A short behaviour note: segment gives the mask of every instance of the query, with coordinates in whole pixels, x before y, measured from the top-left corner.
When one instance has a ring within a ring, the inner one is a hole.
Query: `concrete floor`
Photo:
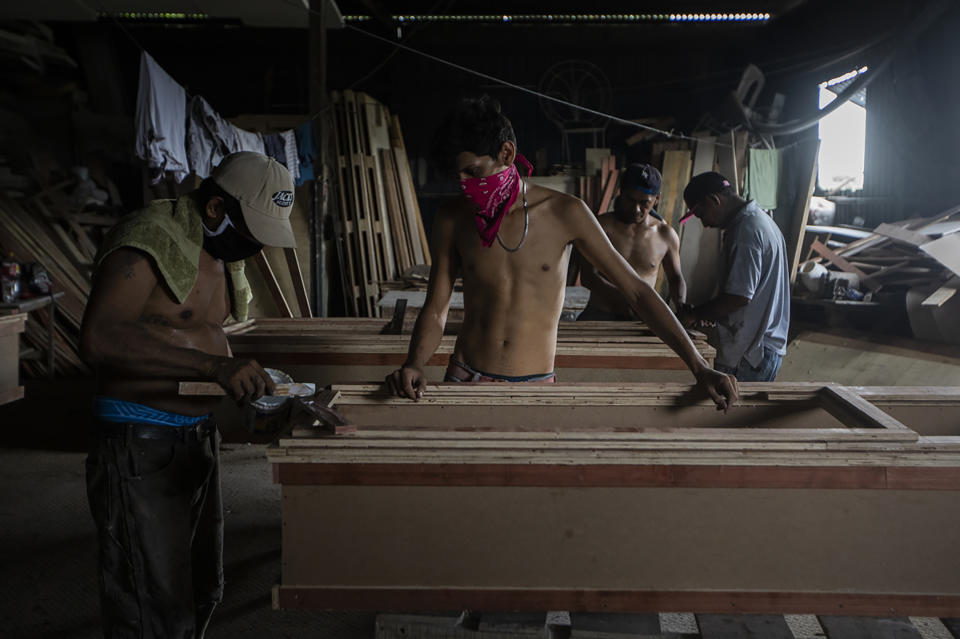
[[[101,637],[96,582],[96,544],[85,493],[83,453],[0,449],[0,635],[8,639],[83,639]],[[272,611],[269,589],[279,581],[280,561],[279,486],[273,484],[262,445],[227,444],[222,453],[222,481],[225,510],[225,599],[214,616],[208,638],[302,638],[372,639],[374,632],[375,615],[356,613],[315,613]]]

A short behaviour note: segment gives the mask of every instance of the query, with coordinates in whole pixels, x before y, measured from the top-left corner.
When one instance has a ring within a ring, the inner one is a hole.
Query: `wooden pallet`
[[[377,304],[381,291],[380,283],[397,279],[403,272],[418,264],[429,263],[428,251],[398,122],[383,105],[367,95],[346,90],[332,93],[338,172],[337,186],[338,202],[334,225],[348,313],[355,316],[378,317],[381,312]]]
[[[541,613],[499,613],[470,611],[458,614],[439,615],[415,614],[378,614],[376,621],[376,639],[554,639],[814,639],[819,636],[828,639],[919,639],[930,635],[923,630],[932,629],[940,636],[951,636],[960,639],[960,630],[955,619],[854,617],[805,615],[784,617],[780,615],[696,615],[689,613],[661,615],[657,614],[571,613],[560,611]]]

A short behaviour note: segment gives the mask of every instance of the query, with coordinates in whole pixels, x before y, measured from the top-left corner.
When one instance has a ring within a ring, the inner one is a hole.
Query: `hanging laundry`
[[[284,141],[284,147],[287,160],[286,165],[296,183],[299,184],[300,174],[300,170],[297,146],[295,133],[292,129],[279,133]]]
[[[159,172],[170,171],[178,183],[190,172],[186,149],[186,92],[173,78],[162,69],[150,55],[143,51],[141,55],[139,82],[135,119],[137,131],[136,148],[137,156],[146,161],[149,167]]]
[[[237,141],[237,145],[232,151],[252,151],[266,155],[263,137],[260,133],[252,132],[241,129],[235,126],[231,125],[233,131]]]
[[[266,154],[279,162],[289,169],[287,165],[287,159],[284,140],[279,133],[262,134]]]
[[[755,201],[761,208],[772,210],[777,208],[777,197],[779,178],[782,161],[782,154],[780,149],[750,149],[748,169],[746,183],[746,195]]]
[[[296,128],[295,133],[296,142],[299,164],[300,178],[296,183],[298,186],[307,181],[311,181],[315,179],[313,165],[315,158],[315,153],[313,129],[312,121],[308,121]]]
[[[190,170],[201,178],[209,177],[216,166],[239,145],[233,127],[227,122],[200,96],[195,96],[190,99],[188,114],[187,141],[187,153]]]

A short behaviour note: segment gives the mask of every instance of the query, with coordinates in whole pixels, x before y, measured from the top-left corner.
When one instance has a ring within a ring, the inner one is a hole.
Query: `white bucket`
[[[812,260],[804,263],[800,266],[799,275],[802,283],[807,290],[815,293],[819,291],[821,286],[821,276],[829,271],[821,264]]]

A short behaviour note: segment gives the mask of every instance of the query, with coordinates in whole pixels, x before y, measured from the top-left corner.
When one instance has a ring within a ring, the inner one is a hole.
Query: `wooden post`
[[[327,213],[328,198],[326,174],[327,144],[327,114],[322,114],[315,119],[314,129],[316,154],[314,162],[314,193],[312,217],[311,258],[313,268],[312,287],[313,307],[321,318],[328,315],[328,275],[326,269],[325,220]],[[310,0],[309,27],[310,31],[309,50],[310,85],[309,94],[310,113],[319,114],[328,104],[326,82],[327,53],[325,0]]]
[[[789,236],[785,238],[787,247],[791,284],[795,282],[799,264],[799,258],[803,243],[804,231],[807,223],[812,195],[816,186],[818,162],[820,143],[818,139],[810,139],[801,143],[796,151],[796,165],[797,195],[790,213],[791,226]]]
[[[282,317],[292,318],[293,314],[285,298],[273,271],[265,255],[261,251],[252,258],[260,269],[266,283],[267,288],[271,295]]]

